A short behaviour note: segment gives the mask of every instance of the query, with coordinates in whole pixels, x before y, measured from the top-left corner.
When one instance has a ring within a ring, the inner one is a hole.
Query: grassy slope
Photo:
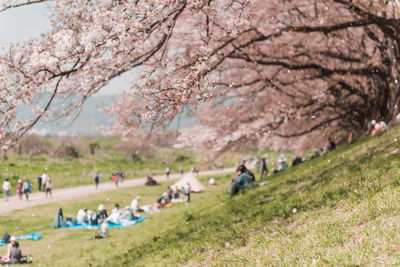
[[[159,264],[164,265],[223,265],[227,266],[280,265],[361,265],[399,264],[400,236],[398,234],[400,226],[400,188],[399,169],[400,159],[399,128],[380,136],[357,141],[351,145],[345,145],[326,155],[285,171],[271,178],[269,185],[249,191],[231,201],[224,196],[214,202],[212,208],[192,213],[190,223],[173,229],[155,242],[149,241],[143,245],[134,247],[121,257],[114,258],[112,262],[122,265],[138,264],[143,265]]]
[[[136,194],[140,194],[144,203],[151,203],[165,188],[166,184],[161,187],[121,189],[60,203],[40,206],[0,216],[0,233],[22,234],[31,231],[40,231],[45,235],[41,241],[21,241],[23,252],[32,254],[37,264],[41,266],[78,266],[189,265],[253,266],[258,265],[366,265],[399,264],[400,237],[398,233],[400,226],[400,188],[399,167],[400,159],[399,128],[380,136],[357,141],[353,144],[343,146],[324,156],[270,177],[270,183],[230,200],[226,192],[229,175],[217,177],[218,187],[207,186],[208,191],[193,196],[193,200],[189,206],[178,204],[163,210],[160,214],[151,215],[148,220],[136,226],[112,231],[112,237],[105,240],[83,241],[94,233],[90,231],[53,229],[48,228],[58,207],[62,206],[67,214],[75,214],[80,207],[96,208],[99,203],[106,203],[109,209],[116,202],[127,204]],[[5,254],[5,248],[1,247],[0,255]],[[204,185],[208,178],[202,178]]]

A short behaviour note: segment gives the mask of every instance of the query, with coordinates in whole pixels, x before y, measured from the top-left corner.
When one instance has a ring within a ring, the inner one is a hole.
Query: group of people
[[[28,179],[26,179],[23,183],[22,180],[18,180],[18,182],[16,186],[16,192],[18,196],[18,199],[21,200],[23,199],[23,194],[25,194],[25,198],[27,202],[29,199],[29,195],[33,190],[32,191],[32,186]],[[12,186],[8,178],[7,177],[3,183],[2,187],[6,201],[9,201],[10,195],[11,197]]]
[[[46,197],[47,199],[49,195],[51,199],[52,197],[52,192],[53,184],[49,176],[45,173],[44,173],[40,176],[38,176],[38,190],[46,193]]]
[[[378,134],[385,132],[387,129],[387,124],[383,121],[378,121],[378,122],[375,120],[371,120],[368,124],[368,130],[370,131],[370,135],[373,136],[374,136]]]
[[[125,208],[121,209],[118,203],[116,203],[109,216],[103,204],[100,204],[97,211],[95,210],[88,210],[87,208],[83,208],[78,211],[76,219],[76,223],[80,225],[86,225],[84,224],[93,225],[100,225],[102,221],[104,221],[116,224],[124,223],[132,221],[138,218],[135,213],[137,210],[132,209],[131,206],[126,206]],[[73,220],[67,218],[67,224],[74,224]]]
[[[27,202],[29,199],[29,194],[33,192],[33,188],[31,183],[30,183],[29,179],[25,179],[23,183],[21,179],[19,179],[16,186],[16,191],[19,200],[22,200],[24,194]],[[44,191],[47,199],[49,195],[51,199],[52,197],[52,192],[53,184],[51,180],[47,174],[43,173],[42,175],[38,176],[38,191]],[[10,195],[11,197],[12,186],[8,178],[7,177],[3,183],[2,187],[6,201],[9,201]]]
[[[140,199],[140,196],[138,196],[132,201],[131,206],[126,206],[125,208],[121,209],[118,203],[116,203],[109,216],[104,204],[99,205],[97,210],[90,210],[86,208],[81,208],[78,212],[76,218],[71,217],[67,217],[65,224],[68,225],[87,225],[96,226],[101,225],[98,234],[94,237],[95,239],[108,237],[110,232],[109,227],[109,223],[116,224],[128,225],[134,223],[135,220],[139,218],[138,212],[143,212],[144,210],[140,208],[138,203]],[[61,207],[56,215],[53,223],[53,227],[61,227],[61,223],[63,222],[63,215]]]
[[[252,184],[256,184],[255,175],[245,167],[245,160],[242,160],[240,165],[237,168],[235,177],[231,181],[231,187],[230,191],[232,196],[236,195],[239,191],[244,189]],[[257,173],[261,172],[260,179],[262,179],[268,175],[269,171],[267,167],[266,160],[269,155],[259,158],[257,156],[255,166]],[[315,158],[326,153],[335,149],[336,148],[336,144],[333,139],[329,137],[326,146],[322,147],[320,152],[316,150],[311,158]],[[285,154],[281,154],[278,159],[278,163],[276,169],[273,170],[273,175],[289,167]],[[298,155],[293,159],[292,166],[295,166],[304,162],[308,160],[308,157],[301,158]]]
[[[169,206],[172,203],[186,202],[187,206],[190,201],[190,197],[192,191],[190,183],[188,183],[184,186],[182,186],[179,190],[177,186],[173,189],[169,186],[168,185],[167,191],[163,193],[160,197],[158,197],[156,202],[154,206],[155,210],[159,210],[161,208],[165,206]],[[184,195],[184,198],[181,198],[181,194]]]
[[[125,175],[123,171],[121,170],[118,172],[113,172],[111,178],[117,188],[118,186],[118,184],[120,181],[123,182],[125,178]],[[96,184],[96,190],[98,186],[98,181]],[[98,178],[100,178],[99,176]]]

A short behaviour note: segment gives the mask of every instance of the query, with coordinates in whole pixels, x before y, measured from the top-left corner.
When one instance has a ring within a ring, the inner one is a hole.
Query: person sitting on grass
[[[101,227],[98,232],[98,236],[97,234],[94,238],[96,239],[100,239],[104,238],[109,237],[109,233],[110,231],[108,223],[105,219],[101,219],[99,223],[100,223]]]
[[[175,199],[179,199],[180,197],[179,191],[177,186],[176,186],[174,191],[173,192],[173,198]]]
[[[302,161],[301,156],[300,158],[297,154],[296,156],[292,163],[292,166],[294,166],[298,165],[302,163]]]
[[[328,146],[327,146],[329,151],[331,151],[335,149],[336,148],[336,144],[330,136],[328,139]]]
[[[387,124],[383,121],[376,122],[374,121],[376,123],[373,123],[373,130],[372,130],[370,135],[373,136],[377,134],[380,134],[386,131],[387,129]]]
[[[22,263],[22,258],[21,251],[19,248],[19,243],[17,242],[15,237],[13,237],[10,239],[15,241],[12,241],[12,246],[10,253],[10,258],[8,264],[18,264]]]
[[[155,180],[151,174],[150,173],[147,177],[147,180],[145,184],[147,186],[152,186],[157,185],[157,181]]]
[[[136,217],[129,206],[126,206],[123,211],[121,217],[121,221],[132,221],[137,219],[139,217]]]
[[[170,203],[173,197],[173,191],[169,185],[167,189],[168,199]]]
[[[99,212],[99,217],[100,219],[104,219],[108,217],[107,211],[104,206],[103,204],[100,204],[98,208]]]
[[[120,208],[118,202],[116,205],[115,203],[115,208],[113,209],[111,214],[107,219],[107,221],[115,224],[119,224],[121,222],[121,218],[122,212]]]
[[[99,220],[99,216],[95,210],[93,210],[90,217],[90,222],[88,222],[92,225],[98,225]]]
[[[131,203],[131,208],[133,212],[144,212],[144,210],[139,207],[139,204],[140,196],[137,196]]]
[[[7,252],[6,256],[2,257],[0,257],[0,263],[3,264],[16,264],[21,263],[21,251],[19,248],[19,244],[16,240],[16,238],[17,237],[13,236],[10,238],[10,242],[7,247]]]
[[[82,225],[83,224],[88,224],[89,222],[88,212],[86,208],[82,208],[84,209],[80,209],[77,214],[77,220],[78,224]]]
[[[276,173],[285,169],[288,168],[288,164],[286,162],[286,158],[282,153],[278,160],[278,162],[277,169],[272,173],[276,174]]]
[[[249,171],[247,169],[245,166],[246,165],[240,165],[237,169],[237,173],[236,177],[232,183],[231,194],[231,198],[239,192],[239,190],[242,190],[246,188],[253,182],[254,182],[254,175]]]

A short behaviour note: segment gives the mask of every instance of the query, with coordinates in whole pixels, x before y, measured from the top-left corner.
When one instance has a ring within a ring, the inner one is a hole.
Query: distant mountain
[[[53,135],[60,136],[69,135],[67,136],[76,135],[97,135],[102,134],[95,128],[104,125],[109,125],[111,122],[111,118],[98,109],[99,107],[106,106],[110,106],[112,103],[112,99],[118,98],[118,95],[102,95],[100,96],[94,96],[90,98],[85,102],[82,110],[77,118],[73,119],[60,119],[56,120],[52,119],[47,120],[42,118],[33,128],[30,132],[42,135]],[[31,112],[31,108],[25,106],[19,108],[18,115],[19,118],[24,119],[29,118]]]
[[[42,119],[35,125],[31,131],[31,133],[35,133],[41,135],[71,136],[82,135],[100,135],[105,134],[98,131],[97,127],[104,125],[110,125],[112,121],[112,117],[107,117],[98,107],[110,106],[112,103],[112,99],[118,99],[120,95],[101,95],[99,96],[94,96],[88,99],[84,104],[83,108],[78,117],[73,120],[71,119],[60,119],[56,120],[52,119],[47,120]],[[166,128],[170,130],[183,129],[194,122],[194,118],[187,115],[186,108],[180,117],[178,116],[173,120],[167,123],[166,124]],[[19,119],[25,119],[29,118],[31,112],[31,108],[25,106],[19,108],[18,115]],[[44,106],[45,101],[43,101]]]

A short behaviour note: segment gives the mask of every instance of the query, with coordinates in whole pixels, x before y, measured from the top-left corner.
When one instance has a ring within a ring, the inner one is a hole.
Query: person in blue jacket
[[[24,192],[26,199],[27,202],[29,199],[29,195],[32,191],[32,186],[28,179],[27,178],[23,184],[22,189],[23,193]]]
[[[239,191],[240,190],[244,189],[249,186],[249,184],[253,183],[255,180],[254,174],[248,170],[247,169],[245,166],[246,165],[240,165],[237,169],[237,176],[232,187],[231,192],[231,197],[237,194]]]

